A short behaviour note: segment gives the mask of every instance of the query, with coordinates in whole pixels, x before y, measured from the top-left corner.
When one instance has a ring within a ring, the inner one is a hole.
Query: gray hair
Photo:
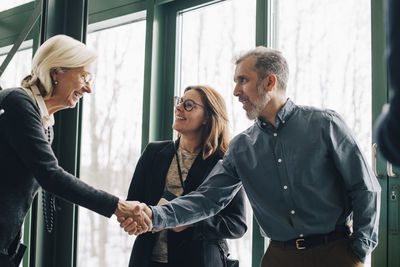
[[[264,79],[267,75],[272,74],[276,75],[279,85],[281,89],[286,90],[289,74],[289,68],[286,59],[283,57],[281,52],[273,49],[261,46],[259,46],[251,50],[238,57],[235,62],[235,66],[241,62],[245,59],[249,57],[256,57],[256,62],[254,66],[259,75],[259,79]]]
[[[54,72],[64,71],[73,68],[84,67],[95,61],[97,57],[96,53],[81,42],[66,35],[56,35],[45,41],[37,50],[32,61],[32,65],[31,74],[27,76],[21,81],[21,85],[26,88],[29,88],[33,85],[37,85],[42,95],[45,99],[49,97],[53,94],[54,88],[54,81],[52,80],[51,73]]]

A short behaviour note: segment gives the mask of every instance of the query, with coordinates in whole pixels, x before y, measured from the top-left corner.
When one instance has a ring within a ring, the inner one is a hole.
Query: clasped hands
[[[117,209],[114,214],[117,216],[117,219],[120,224],[121,228],[122,228],[131,235],[138,235],[152,230],[152,212],[150,208],[146,204],[135,201],[125,201],[119,200]]]
[[[139,235],[146,232],[151,231],[153,227],[152,222],[152,211],[146,204],[135,201],[123,201],[119,200],[118,207],[115,214],[120,225],[129,235]],[[178,232],[182,231],[194,225],[190,224],[173,228],[171,230]],[[157,232],[162,230],[152,231]]]

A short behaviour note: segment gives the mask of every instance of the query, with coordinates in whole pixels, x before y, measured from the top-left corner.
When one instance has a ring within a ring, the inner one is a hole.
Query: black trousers
[[[299,250],[295,248],[285,248],[271,244],[268,248],[261,262],[261,267],[322,267],[320,266],[329,267],[363,267],[364,265],[353,252],[351,248],[349,239],[341,239],[317,246],[309,249]]]

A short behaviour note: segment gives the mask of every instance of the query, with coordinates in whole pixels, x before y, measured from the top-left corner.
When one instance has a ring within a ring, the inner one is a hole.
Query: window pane
[[[29,2],[33,2],[33,0],[1,0],[0,11],[0,12],[5,10],[10,9],[15,7]]]
[[[83,108],[83,119],[80,175],[83,180],[96,187],[112,193],[125,200],[136,163],[141,153],[142,113],[145,37],[145,21],[140,21],[122,26],[104,30],[89,34],[87,44],[98,52],[99,57],[95,66],[96,80],[92,95],[85,96]],[[88,267],[97,266],[104,267],[127,266],[134,240],[134,236],[129,236],[121,229],[115,218],[108,219],[80,207],[79,212],[79,232],[78,267]]]
[[[220,92],[226,101],[232,134],[236,134],[246,129],[252,122],[247,119],[237,99],[233,95],[234,84],[233,80],[234,70],[233,57],[240,52],[255,47],[255,28],[256,0],[231,0],[181,13],[178,18],[180,25],[181,32],[179,33],[181,45],[179,52],[178,69],[178,77],[176,93],[181,96],[183,88],[190,85],[203,84],[209,85]],[[248,230],[244,237],[239,240],[228,240],[232,258],[240,259],[240,267],[251,267],[251,254],[252,212],[249,203],[247,209],[247,220]]]
[[[288,60],[291,74],[289,79],[288,94],[297,104],[301,104],[333,109],[341,114],[355,135],[368,161],[371,159],[371,114],[372,110],[371,60],[371,38],[370,34],[371,24],[370,0],[304,0],[300,1],[294,0],[276,0],[278,17],[277,24],[277,48],[282,51]],[[369,258],[365,266],[370,266]]]
[[[32,48],[22,50],[18,51],[13,57],[2,75],[1,74],[0,81],[0,86],[4,89],[13,87],[17,87],[21,86],[21,80],[30,73],[32,54]],[[0,55],[0,66],[6,58],[7,53],[3,55]]]
[[[365,154],[370,155],[371,133],[371,43],[370,0],[339,0],[335,1],[325,0],[306,0],[302,1],[290,0],[277,0],[278,10],[277,35],[278,49],[282,51],[289,61],[290,71],[290,76],[288,88],[288,94],[296,103],[334,109],[342,115],[355,134]]]

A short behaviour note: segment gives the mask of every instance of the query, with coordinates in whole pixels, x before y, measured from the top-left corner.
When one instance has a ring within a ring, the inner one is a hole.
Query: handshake
[[[117,217],[118,222],[120,223],[121,228],[122,228],[131,235],[138,235],[152,230],[153,225],[152,224],[152,211],[146,204],[135,201],[125,201],[119,200],[117,209],[114,213]]]
[[[119,200],[118,207],[114,213],[117,217],[118,222],[119,222],[121,227],[130,235],[139,235],[151,231],[154,233],[164,229],[153,230],[153,223],[152,225],[153,217],[152,211],[146,204],[136,201],[123,201]],[[175,232],[180,232],[190,227],[195,226],[192,224],[185,225],[176,227],[169,229]]]

